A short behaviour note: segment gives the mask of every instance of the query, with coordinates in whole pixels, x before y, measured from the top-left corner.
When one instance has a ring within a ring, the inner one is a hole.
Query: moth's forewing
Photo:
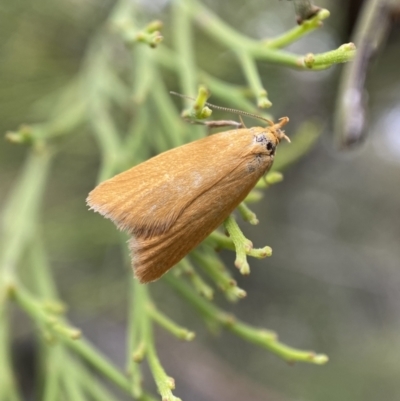
[[[275,147],[280,141],[265,128],[254,128],[228,131],[213,135],[163,153],[99,185],[89,194],[88,203],[94,210],[114,221],[117,226],[133,235],[130,245],[135,273],[141,282],[149,282],[158,278],[187,254],[220,225],[247,195],[259,179],[272,166],[273,156],[266,148],[266,141],[273,142]]]

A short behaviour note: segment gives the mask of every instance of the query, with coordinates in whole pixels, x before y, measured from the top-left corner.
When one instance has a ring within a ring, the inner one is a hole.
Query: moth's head
[[[280,118],[278,123],[276,123],[276,124],[271,121],[269,121],[269,122],[271,126],[269,128],[268,126],[268,131],[276,138],[277,142],[277,144],[282,140],[284,139],[290,143],[291,142],[289,138],[290,137],[287,137],[284,130],[281,128],[289,122],[289,118],[287,117],[283,117],[281,118]]]
[[[276,148],[279,143],[284,139],[290,142],[290,140],[285,134],[285,133],[281,128],[289,121],[289,117],[282,117],[276,125],[271,121],[268,120],[270,127],[263,128],[259,127],[255,127],[252,129],[254,136],[254,143],[262,147],[262,151],[261,153],[272,158],[274,157]],[[260,147],[255,148],[255,152],[259,152]]]

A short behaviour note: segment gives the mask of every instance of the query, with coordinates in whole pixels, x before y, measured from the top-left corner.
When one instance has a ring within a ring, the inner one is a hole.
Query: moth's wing
[[[250,130],[232,130],[213,135],[165,152],[98,185],[88,196],[87,202],[90,207],[104,216],[111,219],[120,229],[125,230],[135,236],[148,238],[165,232],[172,226],[187,207],[200,196],[218,183],[221,178],[227,175],[238,166],[245,151],[245,146],[249,141],[249,137],[243,134]]]
[[[218,175],[218,183],[205,190],[198,192],[192,202],[185,207],[172,226],[163,233],[149,237],[141,236],[134,236],[130,241],[130,247],[132,255],[132,263],[136,277],[143,283],[154,281],[177,263],[219,226],[247,195],[257,182],[260,177],[269,169],[273,163],[266,158],[262,164],[253,157],[253,161],[247,157],[238,157],[234,168],[229,170],[229,174]]]

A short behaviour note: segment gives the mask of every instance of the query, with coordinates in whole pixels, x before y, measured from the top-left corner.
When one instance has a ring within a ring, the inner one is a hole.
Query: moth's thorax
[[[261,127],[254,127],[247,130],[247,145],[245,151],[247,161],[246,166],[247,173],[262,176],[271,166],[273,162],[276,148],[279,142],[279,140],[274,134],[270,132],[269,128]]]

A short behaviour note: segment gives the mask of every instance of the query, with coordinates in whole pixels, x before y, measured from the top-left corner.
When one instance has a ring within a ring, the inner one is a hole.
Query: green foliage
[[[302,70],[315,70],[327,68],[336,63],[350,61],[354,54],[354,45],[348,44],[323,54],[296,55],[281,49],[318,28],[330,12],[322,9],[310,19],[279,37],[261,41],[249,38],[230,27],[197,0],[175,1],[171,6],[172,45],[164,46],[161,33],[162,25],[160,21],[147,21],[137,4],[129,0],[120,0],[111,11],[104,27],[91,38],[81,70],[58,95],[46,120],[6,134],[6,138],[16,144],[24,144],[30,147],[29,155],[4,209],[1,229],[0,282],[0,401],[21,399],[12,368],[10,350],[10,301],[15,302],[33,321],[38,331],[44,381],[40,399],[47,401],[64,399],[83,400],[106,400],[112,397],[97,378],[98,373],[135,398],[143,401],[155,399],[142,388],[141,361],[147,361],[163,401],[177,400],[173,394],[174,380],[167,375],[158,357],[152,327],[157,324],[181,340],[192,341],[195,333],[181,327],[162,312],[151,298],[151,287],[133,282],[130,302],[127,362],[127,374],[120,372],[99,350],[94,348],[68,321],[58,295],[42,234],[40,214],[55,154],[62,151],[61,140],[79,127],[89,126],[97,141],[102,156],[98,179],[103,180],[128,167],[141,162],[150,156],[205,134],[202,127],[186,127],[167,90],[168,85],[161,72],[165,69],[177,75],[181,93],[193,95],[201,82],[225,105],[237,107],[250,112],[257,112],[253,102],[262,108],[270,107],[272,103],[262,83],[256,62],[260,60]],[[212,300],[215,290],[222,292],[229,301],[237,301],[247,294],[238,287],[229,270],[214,251],[223,248],[237,251],[236,264],[242,274],[250,273],[247,256],[260,258],[272,255],[271,248],[253,249],[251,242],[244,236],[232,216],[225,224],[229,237],[220,232],[213,233],[199,249],[179,263],[164,279],[209,325],[223,327],[245,340],[272,352],[289,362],[301,361],[322,364],[328,360],[326,356],[294,349],[279,342],[275,333],[248,325],[216,306]],[[193,31],[194,24],[235,56],[247,81],[247,87],[238,87],[216,77],[196,65]],[[261,190],[282,180],[281,170],[294,163],[312,147],[321,129],[315,123],[306,122],[293,137],[293,145],[281,147],[274,169],[249,196],[246,203],[261,199]],[[22,261],[33,272],[29,289],[22,284],[20,266]],[[257,218],[247,205],[243,204],[238,208],[243,218],[253,224],[257,223]],[[121,41],[126,45],[122,63],[115,63],[115,52]],[[127,245],[121,240],[122,253]],[[186,109],[192,105],[185,100]]]

